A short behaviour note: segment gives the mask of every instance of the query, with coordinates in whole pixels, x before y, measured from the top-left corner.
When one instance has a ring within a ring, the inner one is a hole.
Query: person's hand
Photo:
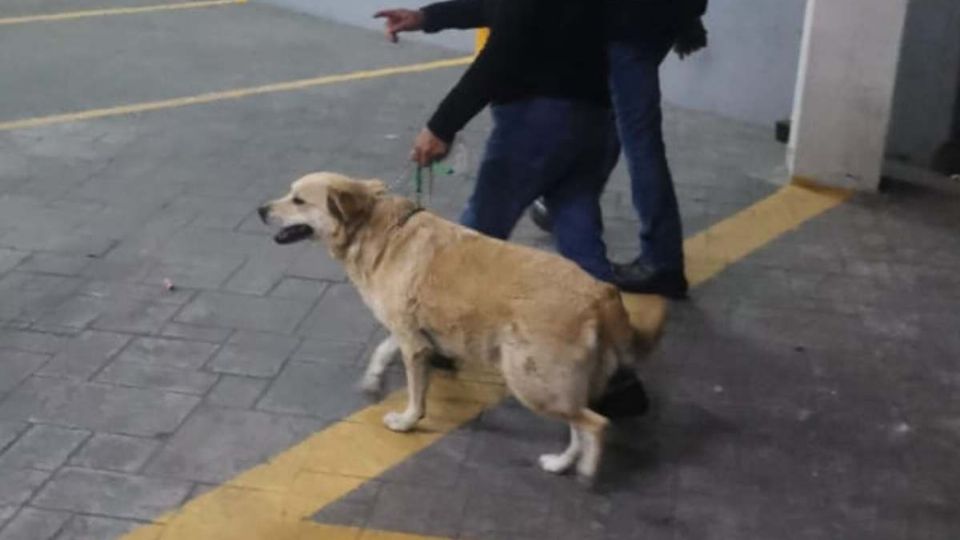
[[[404,32],[417,31],[422,30],[424,21],[424,13],[418,10],[402,9],[389,9],[377,12],[373,17],[385,19],[385,32],[389,40],[394,43],[398,41],[397,33]]]
[[[450,150],[450,145],[435,135],[427,128],[423,128],[416,138],[410,158],[420,166],[425,167],[446,156]]]

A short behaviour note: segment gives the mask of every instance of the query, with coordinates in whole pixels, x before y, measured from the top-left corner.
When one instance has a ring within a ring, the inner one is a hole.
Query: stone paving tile
[[[77,278],[18,272],[10,272],[0,278],[0,319],[4,318],[32,322],[49,310],[58,306],[70,297],[81,283]]]
[[[115,517],[148,520],[179,504],[190,490],[190,483],[170,478],[147,477],[69,467],[58,471],[54,476],[34,498],[31,503],[40,508],[95,514]]]
[[[224,284],[223,289],[227,291],[255,295],[265,295],[275,287],[285,275],[287,269],[292,265],[298,254],[298,250],[267,244],[259,251],[247,257],[245,264]]]
[[[19,271],[52,274],[68,276],[78,276],[93,260],[87,257],[74,255],[64,255],[53,253],[47,253],[39,252],[32,254],[17,267]],[[0,261],[0,268],[2,268],[2,261]]]
[[[197,341],[218,344],[225,342],[234,331],[231,329],[199,326],[172,322],[167,324],[161,329],[160,334],[165,337],[169,337],[178,338],[191,341]]]
[[[142,525],[139,521],[124,520],[94,516],[74,515],[64,526],[54,540],[106,540],[119,538],[124,534]]]
[[[365,365],[367,358],[364,354],[368,348],[368,344],[363,342],[320,340],[312,340],[308,338],[304,340],[293,356],[296,361],[312,363],[332,363],[350,365],[361,363]]]
[[[0,329],[0,348],[5,349],[10,349],[52,355],[59,352],[71,338],[59,335],[47,333],[9,329]]]
[[[158,440],[105,433],[99,433],[91,437],[81,449],[70,459],[69,464],[76,467],[121,472],[133,473],[139,471],[160,444]]]
[[[38,251],[53,252],[71,255],[98,257],[104,255],[115,245],[115,241],[104,237],[61,230],[18,229],[0,236],[0,246],[7,247],[23,251]]]
[[[1,274],[18,266],[21,262],[30,257],[30,253],[23,251],[17,251],[0,247],[0,274]]]
[[[113,333],[94,331],[87,331],[68,341],[57,355],[36,372],[39,375],[85,380],[98,371],[131,340],[129,336]]]
[[[93,327],[97,329],[119,332],[136,333],[156,333],[169,321],[180,308],[178,305],[154,301],[131,301],[123,300],[109,306],[108,310],[104,313],[94,322]]]
[[[363,303],[355,289],[351,285],[339,284],[330,287],[301,326],[299,334],[308,339],[315,340],[366,341],[379,325],[367,306]]]
[[[18,512],[0,532],[0,540],[49,540],[53,538],[71,516],[69,512],[51,511],[25,507]]]
[[[33,378],[25,382],[0,403],[0,420],[29,420],[72,427],[150,437],[173,432],[199,401],[198,397],[149,389],[119,387],[104,384],[42,378]]]
[[[324,364],[292,362],[285,367],[283,371],[275,380],[257,405],[257,409],[281,413],[304,414],[327,419],[336,419],[347,415],[351,412],[369,404],[369,399],[356,389],[362,373],[358,368],[332,364]]]
[[[547,527],[549,510],[541,498],[529,498],[505,496],[501,497],[492,497],[474,493],[468,497],[460,527],[460,537],[481,540],[492,540],[502,538],[538,538]]]
[[[211,405],[247,409],[252,407],[263,393],[269,382],[263,379],[229,375],[223,375],[217,383],[206,396],[206,402]]]
[[[238,473],[262,462],[278,451],[288,448],[324,425],[316,420],[271,414],[263,412],[211,407],[203,407],[190,417],[184,425],[167,442],[150,462],[145,470],[149,475],[219,484]]]
[[[23,422],[14,422],[0,421],[0,452],[7,448],[6,447],[20,436],[29,426],[29,425]]]
[[[204,292],[188,305],[176,318],[176,322],[259,331],[291,334],[310,309],[312,302],[275,298],[268,298],[209,292]]]
[[[119,298],[147,302],[156,302],[183,305],[191,299],[193,293],[180,289],[167,290],[162,284],[140,284],[124,282],[102,281],[94,281],[83,284],[78,290],[78,294],[100,298]]]
[[[367,521],[367,526],[376,529],[423,534],[445,537],[455,537],[458,533],[467,511],[467,502],[470,497],[468,490],[462,487],[457,489],[428,487],[412,485],[384,483],[380,489]]]
[[[53,471],[60,467],[74,450],[89,437],[90,433],[84,430],[80,430],[41,425],[34,425],[0,456],[0,469],[23,469],[28,468]]]
[[[117,360],[111,363],[98,374],[95,380],[101,382],[171,391],[196,395],[204,395],[218,380],[217,375],[211,373],[165,366],[161,365],[152,365],[142,362]]]
[[[0,508],[7,506],[18,506],[26,503],[37,489],[45,483],[50,476],[50,472],[28,469],[1,470],[0,472],[3,476],[3,482],[0,482]]]
[[[295,338],[281,335],[252,332],[239,332],[233,335],[209,364],[208,368],[212,371],[237,375],[257,377],[272,377],[276,375],[292,352],[299,346],[299,340]]]
[[[282,298],[299,299],[308,299],[315,300],[321,297],[324,293],[329,284],[328,282],[299,278],[294,278],[288,277],[280,281],[274,289],[270,292],[270,296]]]
[[[8,506],[0,506],[0,529],[2,529],[5,523],[7,523],[9,519],[13,517],[18,510],[17,506],[10,505]]]
[[[373,480],[365,483],[355,490],[317,512],[312,519],[317,522],[352,527],[362,527],[367,525],[384,482]]]
[[[21,351],[7,350],[0,349],[0,397],[14,388],[33,373],[50,360],[49,356]]]
[[[292,277],[333,282],[345,281],[346,276],[341,264],[335,261],[320,247],[303,250],[297,257],[291,267],[287,269],[287,275]]]
[[[206,343],[173,339],[151,338],[136,338],[116,357],[116,361],[145,364],[187,370],[194,370],[202,368],[218,349],[217,345]]]

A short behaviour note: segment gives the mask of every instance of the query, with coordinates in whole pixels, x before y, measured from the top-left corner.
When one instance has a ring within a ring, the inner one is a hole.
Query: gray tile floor
[[[451,70],[360,82],[106,119],[0,132],[0,539],[110,539],[283,450],[314,431],[366,405],[351,387],[378,329],[339,269],[323,253],[275,247],[252,213],[258,203],[281,192],[301,172],[328,169],[397,180],[410,173],[404,158],[411,138],[458,72]],[[960,200],[949,193],[894,183],[884,194],[863,196],[801,227],[729,269],[672,310],[666,338],[647,374],[656,407],[647,418],[617,425],[597,491],[536,471],[531,457],[560,445],[565,432],[508,401],[315,516],[317,521],[470,539],[766,539],[951,539],[960,531],[960,470],[954,461],[960,446],[960,234]],[[0,96],[0,121],[171,97],[449,56],[449,52],[421,45],[386,46],[378,35],[258,5],[4,28],[0,75],[9,89]],[[668,110],[666,129],[687,231],[694,234],[772,192],[783,150],[766,130],[688,111]],[[458,171],[439,180],[431,205],[450,217],[462,206],[488,121],[483,117],[468,130],[457,153]],[[604,200],[611,252],[621,260],[634,254],[636,225],[622,169],[618,171]],[[546,247],[548,240],[526,222],[516,232],[517,240]],[[25,3],[0,6],[0,17],[23,14]]]

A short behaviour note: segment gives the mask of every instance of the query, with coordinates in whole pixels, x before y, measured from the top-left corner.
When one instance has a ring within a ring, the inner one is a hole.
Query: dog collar
[[[417,206],[402,217],[397,223],[397,227],[401,228],[406,225],[409,220],[419,213],[425,210],[422,206]]]

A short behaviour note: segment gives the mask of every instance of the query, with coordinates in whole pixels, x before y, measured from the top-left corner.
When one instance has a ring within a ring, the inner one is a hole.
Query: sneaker
[[[543,231],[548,233],[552,232],[552,219],[549,211],[542,198],[536,200],[530,207],[528,212],[531,219],[536,226]]]

